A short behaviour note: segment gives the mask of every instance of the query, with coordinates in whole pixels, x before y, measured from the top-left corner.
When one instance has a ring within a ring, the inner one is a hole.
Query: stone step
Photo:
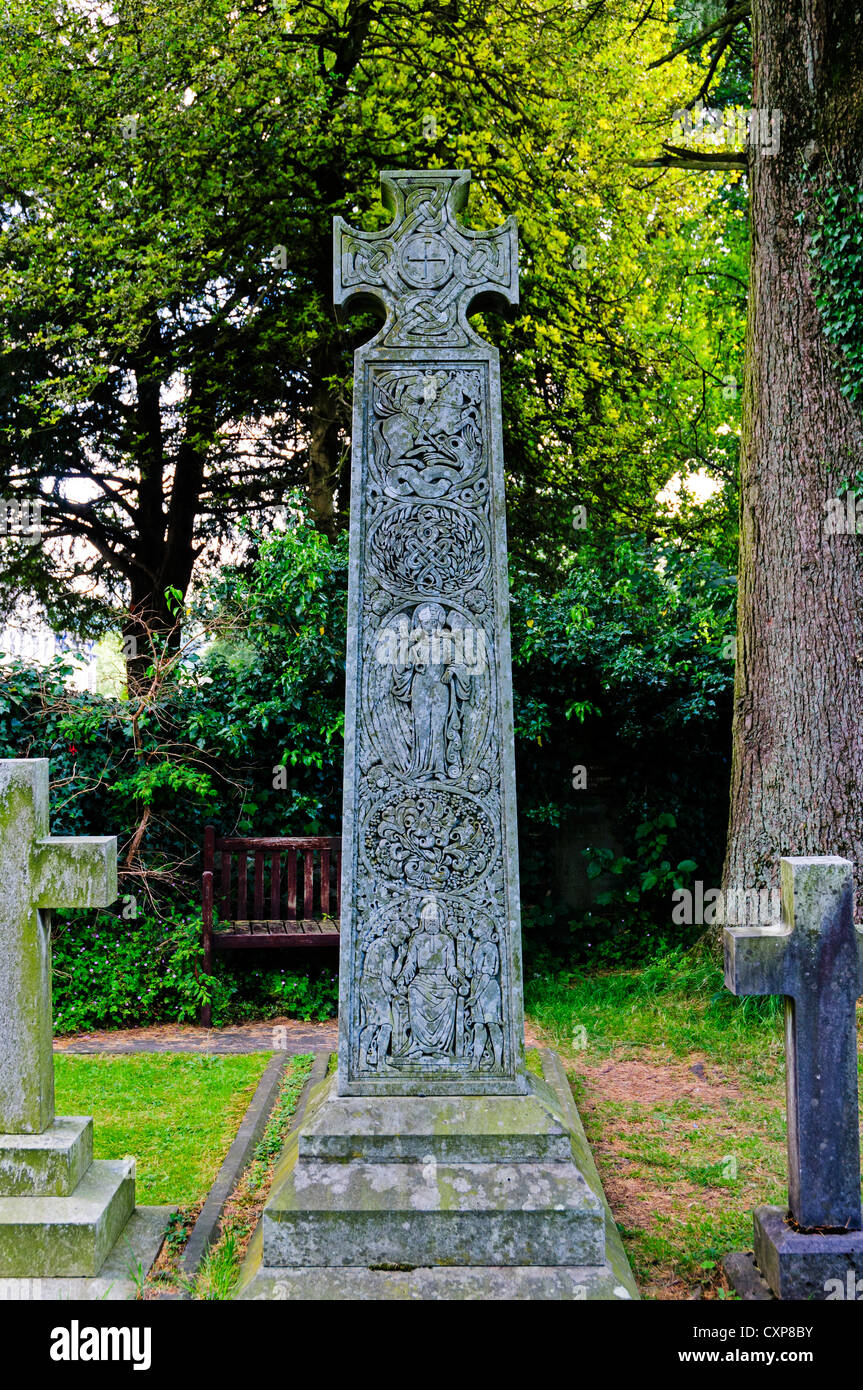
[[[604,1208],[572,1162],[464,1163],[354,1163],[296,1160],[270,1199],[262,1219],[264,1264],[269,1267],[443,1265],[482,1266],[585,1265],[604,1263]]]
[[[57,1117],[42,1134],[0,1134],[0,1198],[24,1196],[67,1196],[74,1191],[92,1163],[93,1141],[93,1123],[91,1117]]]
[[[238,1295],[241,1300],[332,1301],[546,1301],[631,1300],[632,1293],[607,1262],[604,1266],[546,1267],[485,1266],[383,1270],[352,1268],[260,1269]]]
[[[537,1096],[532,1094],[521,1096],[354,1097],[331,1096],[325,1106],[319,1108],[299,1137],[300,1159],[335,1162],[362,1161],[373,1163],[440,1161],[450,1163],[508,1162],[572,1162],[571,1136],[565,1126]]]
[[[133,1212],[135,1201],[134,1163],[129,1160],[96,1160],[70,1196],[0,1197],[0,1278],[26,1278],[96,1276]]]

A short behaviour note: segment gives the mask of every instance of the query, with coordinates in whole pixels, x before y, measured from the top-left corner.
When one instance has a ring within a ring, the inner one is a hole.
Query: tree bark
[[[860,413],[840,393],[835,356],[825,336],[813,293],[808,250],[812,203],[800,176],[806,164],[822,182],[831,168],[835,176],[857,184],[863,172],[863,32],[855,3],[829,4],[820,0],[753,0],[754,109],[781,110],[780,149],[773,155],[751,151],[751,271],[740,483],[740,564],[730,817],[723,887],[758,888],[777,884],[779,855],[836,854],[851,858],[863,878],[863,537],[827,533],[826,500],[837,493],[837,481],[861,467],[863,431]]]
[[[123,633],[128,694],[138,694],[148,683],[146,673],[153,661],[156,649],[166,642],[170,650],[179,647],[182,625],[166,593],[172,588],[185,597],[196,560],[195,529],[204,482],[206,452],[217,431],[212,395],[205,381],[192,380],[186,412],[185,434],[177,451],[170,492],[166,500],[164,481],[168,465],[163,446],[158,380],[141,372],[138,382],[138,414],[140,423],[139,478],[136,535],[132,561],[129,610]]]
[[[335,492],[339,479],[339,447],[336,399],[322,379],[315,384],[312,396],[308,452],[308,504],[315,527],[333,541],[336,534]]]

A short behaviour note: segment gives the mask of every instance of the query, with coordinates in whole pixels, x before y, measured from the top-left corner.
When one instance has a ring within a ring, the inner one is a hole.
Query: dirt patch
[[[222,1054],[284,1050],[296,1054],[332,1050],[337,1046],[337,1019],[321,1022],[282,1018],[233,1025],[220,1029],[208,1029],[192,1025],[161,1025],[143,1028],[104,1030],[58,1037],[54,1043],[55,1051],[76,1053],[179,1052]]]
[[[672,1104],[682,1099],[712,1106],[739,1099],[741,1095],[739,1086],[717,1067],[694,1054],[688,1059],[678,1061],[606,1060],[594,1066],[579,1060],[576,1070],[585,1088],[588,1106],[596,1100],[652,1107]]]

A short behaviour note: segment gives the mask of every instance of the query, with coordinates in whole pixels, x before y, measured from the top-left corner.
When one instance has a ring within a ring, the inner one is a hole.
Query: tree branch
[[[638,168],[669,168],[698,171],[737,168],[748,171],[748,158],[745,152],[700,152],[674,147],[663,141],[662,148],[665,153],[653,159],[632,159],[628,161],[630,166]]]
[[[700,45],[713,35],[735,27],[743,20],[749,17],[751,12],[749,0],[728,9],[722,19],[704,29],[692,38],[679,45],[668,54],[656,60],[648,65],[648,70],[661,66],[690,49]]]

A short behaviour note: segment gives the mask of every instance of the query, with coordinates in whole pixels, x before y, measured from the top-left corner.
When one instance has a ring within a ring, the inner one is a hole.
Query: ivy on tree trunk
[[[859,407],[841,393],[842,371],[817,308],[809,251],[816,191],[834,176],[859,186],[863,169],[863,28],[857,4],[753,0],[754,108],[782,112],[779,153],[751,155],[751,270],[740,487],[740,568],[730,818],[723,886],[761,887],[776,882],[779,855],[816,853],[845,855],[858,865],[863,861],[863,635],[863,543],[858,535],[831,534],[825,524],[828,500],[860,465],[863,428]]]

